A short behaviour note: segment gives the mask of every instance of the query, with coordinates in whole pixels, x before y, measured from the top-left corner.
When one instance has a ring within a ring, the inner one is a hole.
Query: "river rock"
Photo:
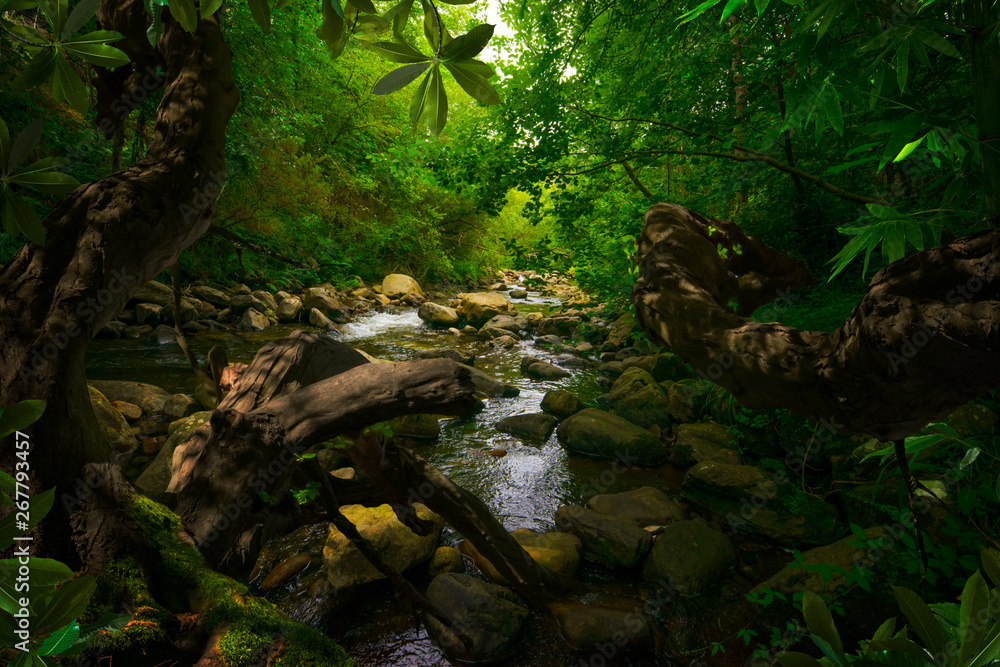
[[[230,309],[237,314],[241,314],[247,310],[252,308],[259,313],[267,313],[268,307],[266,303],[249,294],[240,294],[232,297]]]
[[[164,306],[172,302],[173,298],[173,291],[171,287],[157,281],[151,280],[136,291],[130,299],[130,303],[155,303]]]
[[[311,560],[309,555],[304,553],[298,553],[283,560],[272,569],[260,584],[261,591],[268,591],[281,585],[298,574],[310,564]]]
[[[435,577],[440,574],[449,573],[464,573],[464,561],[460,552],[453,547],[447,546],[441,546],[436,549],[428,564],[428,572],[431,577]]]
[[[414,414],[396,418],[392,421],[392,425],[394,434],[403,437],[431,440],[439,437],[441,428],[437,418],[431,414]]]
[[[382,556],[386,564],[401,572],[430,558],[434,551],[443,525],[443,519],[420,503],[414,503],[418,518],[432,522],[433,528],[427,536],[418,536],[399,521],[390,505],[386,504],[371,508],[360,505],[345,505],[340,507],[341,513],[357,527],[358,531]],[[340,531],[331,524],[330,531],[323,553],[324,564],[329,582],[334,590],[341,590],[379,579],[384,577]]]
[[[113,401],[112,405],[125,417],[127,421],[132,422],[139,420],[142,416],[143,413],[141,408],[136,405],[122,401]]]
[[[457,363],[469,366],[474,365],[475,359],[475,355],[464,352],[454,349],[443,349],[439,350],[424,350],[416,353],[415,359],[427,359],[446,358],[451,359]]]
[[[520,395],[517,387],[503,383],[479,369],[472,366],[465,366],[470,372],[473,383],[477,391],[487,396],[494,397],[503,397],[507,398]]]
[[[541,402],[541,409],[546,412],[561,420],[565,419],[575,414],[584,408],[583,402],[571,392],[564,390],[551,390],[545,394]]]
[[[572,533],[581,540],[583,547],[583,554],[586,559],[611,567],[632,567],[639,563],[651,547],[652,539],[648,532],[635,524],[624,522],[615,517],[597,512],[580,506],[564,505],[559,508],[555,514],[554,519],[558,530]]]
[[[498,329],[514,335],[518,335],[529,327],[527,318],[522,316],[514,316],[502,314],[491,318],[483,327],[488,328]]]
[[[201,411],[170,425],[171,431],[166,441],[157,454],[153,462],[149,464],[136,481],[136,486],[142,493],[159,502],[172,503],[171,496],[166,495],[171,476],[173,453],[177,445],[186,442],[196,430],[210,421],[212,411]]]
[[[498,315],[516,316],[517,312],[514,306],[502,295],[494,293],[483,292],[481,293],[462,293],[458,295],[459,301],[457,312],[469,325],[479,328]]]
[[[98,422],[104,432],[113,451],[118,452],[126,452],[132,450],[136,445],[136,440],[126,418],[112,404],[105,395],[93,387],[88,386],[90,398]]]
[[[582,320],[577,317],[564,317],[555,317],[543,318],[537,322],[537,328],[539,333],[545,335],[554,335],[562,337],[573,337]]]
[[[545,362],[535,362],[527,368],[525,375],[533,379],[548,380],[552,380],[570,377],[571,373],[552,364]]]
[[[1000,420],[1000,416],[985,406],[975,401],[971,401],[952,413],[945,421],[958,432],[962,438],[987,436],[992,433]]]
[[[694,421],[699,418],[704,410],[709,396],[714,388],[714,384],[708,380],[696,379],[686,379],[672,383],[667,390],[669,402],[669,408],[671,416],[675,421],[680,423]]]
[[[506,349],[513,348],[519,340],[516,336],[510,334],[502,335],[492,340],[493,347],[502,347]]]
[[[203,317],[207,317],[214,316],[217,312],[215,308],[209,304],[204,303],[198,300],[186,297],[182,297],[180,301],[180,322],[182,323],[199,319]],[[165,321],[171,323],[175,322],[173,301],[164,306],[162,314]]]
[[[633,357],[629,357],[623,360],[623,368],[626,370],[632,367],[640,368],[648,372],[657,382],[676,381],[687,378],[689,374],[686,364],[680,356],[670,352],[661,352],[657,354]]]
[[[325,331],[335,330],[337,328],[334,322],[333,322],[323,314],[320,310],[314,308],[309,311],[309,323],[318,328]]]
[[[163,306],[151,303],[140,303],[135,306],[136,319],[136,323],[140,325],[147,325],[156,326],[162,321],[163,313]]]
[[[336,298],[327,294],[318,294],[304,299],[303,304],[304,309],[311,311],[316,309],[333,322],[341,322],[347,319],[349,313],[347,308]]]
[[[699,594],[733,568],[736,562],[736,553],[728,537],[712,527],[702,517],[693,520],[679,521],[668,526],[657,538],[643,568],[643,578],[650,583],[664,582],[679,594],[691,597]]]
[[[535,561],[554,571],[572,577],[578,569],[582,544],[579,538],[568,532],[552,532],[542,533],[529,529],[519,529],[509,533]],[[464,539],[459,545],[459,551],[472,560],[487,579],[496,583],[505,585],[509,583],[490,561],[483,556],[470,541]]]
[[[508,589],[488,583],[467,575],[455,573],[445,573],[434,578],[427,590],[427,597],[449,620],[452,626],[461,627],[471,642],[471,649],[467,649],[462,641],[451,630],[435,618],[427,616],[425,621],[428,632],[446,654],[457,659],[473,662],[498,660],[512,653],[530,616],[529,610],[522,605],[519,597]]]
[[[174,394],[166,399],[161,410],[162,414],[167,417],[171,421],[175,421],[191,415],[198,411],[199,404],[196,400],[184,394]]]
[[[123,322],[115,320],[111,320],[101,327],[95,335],[96,338],[111,339],[121,338],[128,325]]]
[[[633,490],[614,494],[602,494],[591,497],[586,504],[587,508],[640,526],[664,526],[688,518],[686,512],[676,503],[668,498],[664,491],[648,486],[644,486]]]
[[[518,299],[527,299],[528,293],[526,289],[517,288],[510,290],[509,294],[511,298]]]
[[[419,284],[416,280],[409,276],[404,274],[390,274],[385,277],[381,284],[382,294],[391,299],[396,299],[412,293],[423,296],[423,292]]]
[[[266,304],[271,311],[275,311],[278,305],[277,301],[271,293],[264,290],[254,290],[250,295]]]
[[[737,465],[742,463],[739,453],[731,448],[737,439],[724,427],[714,422],[679,424],[676,430],[676,437],[671,456],[671,462],[679,467],[686,468],[705,461],[714,461]]]
[[[277,306],[275,312],[280,322],[293,322],[297,321],[303,309],[303,303],[298,297],[290,297],[282,300]]]
[[[158,345],[162,345],[177,344],[176,333],[173,326],[164,324],[160,324],[147,336],[147,340],[151,343]]]
[[[598,372],[603,375],[613,378],[617,378],[623,374],[624,368],[621,361],[611,361],[602,363],[598,367]]]
[[[246,331],[262,331],[270,327],[271,323],[267,316],[253,308],[248,308],[243,315],[240,324],[240,329]]]
[[[452,327],[458,324],[459,320],[459,316],[456,310],[452,308],[429,301],[420,305],[418,312],[418,317],[425,322],[432,326],[444,328]]]
[[[607,341],[615,345],[616,350],[622,348],[630,338],[632,333],[638,329],[633,312],[626,311],[611,323]]]
[[[682,487],[685,496],[715,512],[720,521],[734,530],[763,536],[791,547],[797,547],[803,543],[826,544],[833,542],[840,534],[836,509],[821,499],[807,495],[790,483],[786,476],[766,474],[755,467],[707,461],[695,465],[686,474]]]
[[[221,290],[207,286],[194,286],[191,291],[197,298],[220,308],[226,308],[231,306],[231,297]]]
[[[548,440],[556,426],[557,420],[551,415],[544,413],[531,413],[505,417],[495,424],[498,431],[509,434],[527,441],[541,444]]]
[[[585,603],[574,601],[553,602],[549,608],[559,626],[563,638],[573,650],[604,650],[645,651],[655,648],[654,631],[649,619],[642,611],[642,603],[624,598]]]
[[[643,428],[648,428],[654,425],[663,430],[669,429],[672,422],[669,409],[669,400],[667,394],[650,373],[638,367],[633,367],[624,371],[612,386],[609,398],[609,411]]]
[[[138,406],[147,415],[159,414],[162,410],[164,403],[170,395],[167,391],[154,385],[136,382],[126,381],[93,380],[88,383],[107,397],[109,401],[120,401]]]
[[[661,465],[667,461],[669,453],[667,447],[648,431],[608,412],[592,408],[586,408],[566,419],[560,424],[557,434],[559,443],[569,451],[591,457],[617,460],[629,465],[637,465],[650,467]]]

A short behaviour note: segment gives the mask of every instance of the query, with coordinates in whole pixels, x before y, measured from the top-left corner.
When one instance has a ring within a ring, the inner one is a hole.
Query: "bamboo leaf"
[[[923,642],[926,649],[933,655],[940,655],[944,649],[944,636],[942,628],[933,613],[916,593],[906,588],[898,586],[891,586],[892,590],[901,610],[910,622]]]
[[[418,78],[430,66],[429,62],[406,65],[396,69],[387,74],[375,84],[372,93],[378,95],[386,95],[398,91]]]
[[[738,9],[748,1],[746,0],[728,0],[720,18],[720,23],[724,22]]]
[[[907,41],[902,41],[899,46],[896,56],[896,64],[897,82],[901,94],[904,90],[908,74],[908,67],[909,49]]]
[[[488,105],[499,104],[500,98],[496,91],[486,79],[473,71],[465,69],[461,63],[445,63],[446,67],[466,93],[481,103]]]
[[[718,4],[722,0],[706,0],[693,9],[681,15],[678,20],[678,25],[682,25],[695,19],[705,13],[710,8]]]
[[[944,54],[958,59],[962,58],[961,54],[956,47],[940,35],[928,29],[926,34],[922,40],[924,44]]]
[[[375,52],[383,58],[392,62],[401,63],[419,63],[431,60],[430,56],[426,56],[419,51],[408,44],[404,43],[382,42],[376,42],[370,46]]]
[[[917,139],[906,144],[893,160],[894,163],[903,160],[917,148],[927,135],[925,134]]]
[[[826,102],[827,116],[833,128],[839,136],[843,136],[844,130],[844,117],[839,94],[831,88]]]

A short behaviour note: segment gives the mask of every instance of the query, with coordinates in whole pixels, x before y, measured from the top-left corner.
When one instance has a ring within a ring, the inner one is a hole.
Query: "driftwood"
[[[373,364],[351,348],[329,338],[298,332],[264,347],[214,413],[209,424],[201,428],[175,450],[170,491],[177,494],[177,512],[209,563],[231,572],[249,569],[263,543],[276,532],[291,507],[268,508],[260,499],[261,491],[278,499],[288,489],[294,466],[288,465],[309,446],[346,434],[357,435],[344,453],[389,492],[399,519],[419,534],[428,528],[416,518],[411,503],[420,501],[437,512],[460,531],[514,583],[514,587],[529,599],[546,600],[568,587],[569,581],[534,562],[478,498],[449,481],[441,472],[405,448],[374,434],[358,434],[364,427],[405,414],[428,413],[463,415],[471,413],[478,404],[469,371],[449,359]]]
[[[937,248],[915,253],[886,267],[874,277],[864,298],[839,330],[830,333],[802,331],[776,323],[756,323],[745,317],[760,305],[788,297],[791,290],[813,283],[803,264],[746,237],[733,223],[706,218],[675,204],[659,204],[648,210],[639,244],[640,273],[632,294],[638,321],[654,342],[667,346],[751,409],[786,408],[824,422],[831,428],[875,435],[883,440],[899,440],[1000,384],[1000,229],[977,234]],[[723,259],[719,244],[728,251]],[[742,254],[733,252],[739,242]]]

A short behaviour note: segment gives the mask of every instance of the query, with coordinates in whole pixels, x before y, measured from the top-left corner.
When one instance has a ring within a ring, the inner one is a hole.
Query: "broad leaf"
[[[8,163],[12,144],[8,128],[5,122],[0,117],[0,172],[6,172],[6,168]]]
[[[830,611],[820,596],[811,591],[806,590],[802,598],[803,611],[808,627],[811,633],[821,638],[830,645],[833,650],[839,655],[843,655],[843,646],[842,641],[833,621]]]
[[[383,58],[392,62],[401,63],[419,63],[428,61],[432,58],[426,56],[416,49],[405,43],[383,42],[376,42],[370,46],[375,52]]]
[[[918,595],[909,589],[898,586],[891,586],[892,590],[901,610],[910,622],[916,632],[923,642],[926,649],[933,655],[940,655],[944,649],[945,639],[944,634],[939,622],[932,612]]]
[[[458,64],[465,70],[477,74],[487,80],[497,75],[495,70],[489,65],[481,61],[473,59]]]
[[[97,581],[93,576],[85,575],[68,581],[57,588],[54,595],[36,601],[33,629],[44,632],[52,632],[63,627],[84,613],[96,587]]]
[[[446,67],[466,93],[481,103],[488,105],[499,104],[500,98],[496,91],[485,78],[471,70],[467,69],[460,63],[445,63]]]
[[[1000,653],[1000,623],[995,622],[986,629],[982,642],[983,646],[982,650],[970,660],[967,667],[982,667],[994,663]]]
[[[29,561],[29,573],[28,577],[31,588],[57,585],[72,577],[74,573],[68,566],[57,560],[46,558],[31,557]],[[0,579],[13,582],[17,575],[20,564],[18,557],[10,559],[0,560]]]
[[[16,235],[16,231],[12,234],[12,230],[18,230],[30,240],[38,245],[45,245],[45,233],[41,219],[30,205],[9,189],[3,194],[3,215],[5,227],[9,235]]]
[[[388,20],[391,20],[393,24],[393,35],[402,42],[403,36],[403,32],[408,22],[414,0],[404,0],[388,10],[382,16]]]
[[[371,0],[348,0],[348,2],[361,12],[369,14],[378,14],[378,11]]]
[[[69,15],[64,27],[63,28],[61,38],[65,40],[82,27],[95,15],[101,3],[101,0],[81,0]]]
[[[755,6],[758,14],[758,18],[760,18],[766,10],[769,5],[770,0],[755,0]]]
[[[115,47],[104,44],[64,44],[65,51],[78,56],[91,63],[109,69],[114,69],[128,64],[132,61],[125,53]]]
[[[53,34],[61,34],[68,17],[68,0],[39,0],[38,6],[47,18]]]
[[[63,57],[57,57],[55,74],[50,81],[50,90],[55,101],[67,101],[77,112],[84,113],[87,109],[89,102],[86,86],[80,77],[68,62]]]
[[[989,591],[985,580],[977,570],[969,578],[965,586],[961,597],[960,618],[960,633],[961,647],[958,664],[965,664],[980,653],[985,646],[986,633],[987,627],[986,622],[989,617]]]
[[[322,0],[322,8],[323,20],[321,25],[317,32],[317,36],[324,41],[329,49],[334,53],[339,53],[344,34],[344,19],[341,12],[338,14],[336,10],[339,6],[339,2],[329,0]],[[336,2],[336,8],[334,6],[334,2]]]
[[[14,538],[21,536],[40,522],[51,508],[55,497],[55,487],[40,494],[33,495],[29,500],[29,519],[26,529],[19,524],[19,520],[15,511],[0,520],[0,550],[6,549],[15,543]]]
[[[378,95],[386,95],[398,91],[418,78],[430,66],[430,62],[424,62],[405,65],[390,72],[377,82],[373,88],[372,93]]]
[[[993,584],[995,588],[1000,588],[1000,553],[992,549],[985,548],[980,551],[980,555],[982,566],[990,580]],[[1000,480],[998,480],[998,486],[1000,486]]]
[[[428,73],[421,82],[413,96],[410,107],[410,119],[411,125],[417,125],[426,105],[428,85],[431,78],[431,73]]]
[[[42,135],[44,124],[43,119],[36,119],[26,126],[18,136],[10,150],[10,155],[9,162],[4,171],[13,172],[22,163],[26,160],[39,141]]]
[[[169,0],[168,6],[172,16],[176,19],[187,32],[193,33],[196,29],[199,18],[193,2],[193,0]]]
[[[256,24],[266,31],[271,28],[271,20],[270,7],[267,0],[248,0],[252,17]]]
[[[784,667],[823,667],[822,663],[807,654],[796,652],[785,651],[778,654],[777,657],[778,662]]]
[[[80,625],[74,620],[65,626],[49,635],[37,650],[37,653],[41,655],[56,655],[68,649],[76,643],[80,635]]]
[[[24,70],[15,78],[12,84],[12,93],[21,94],[47,81],[56,67],[56,48],[44,48],[35,55]]]
[[[481,24],[473,28],[469,32],[454,39],[446,44],[441,50],[440,55],[441,59],[454,62],[460,62],[474,58],[484,49],[494,32],[494,25]]]
[[[63,41],[63,46],[77,44],[105,44],[121,40],[123,36],[120,32],[105,30],[98,30],[82,35],[69,38]]]
[[[435,66],[431,72],[431,81],[428,88],[427,103],[427,122],[429,130],[437,137],[446,125],[447,117],[447,97],[439,67]]]
[[[200,17],[203,19],[210,17],[222,6],[224,0],[203,0],[199,6]],[[279,9],[283,8],[282,4],[279,1],[278,6]]]
[[[720,23],[724,22],[739,8],[747,2],[747,0],[728,0],[720,18]]]

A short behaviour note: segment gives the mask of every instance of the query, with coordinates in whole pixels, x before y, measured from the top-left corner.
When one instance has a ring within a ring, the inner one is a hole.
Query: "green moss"
[[[224,623],[229,623],[229,629],[219,640],[220,654],[225,663],[234,667],[255,664],[258,651],[280,637],[287,647],[275,664],[293,667],[313,665],[329,667],[349,666],[353,664],[341,647],[316,629],[290,620],[279,612],[273,604],[250,594],[246,586],[211,569],[196,548],[180,538],[183,528],[179,518],[162,505],[145,497],[139,497],[133,506],[134,519],[160,554],[162,577],[174,583],[172,590],[185,590],[192,596],[189,606],[199,614],[199,623],[209,631]]]

